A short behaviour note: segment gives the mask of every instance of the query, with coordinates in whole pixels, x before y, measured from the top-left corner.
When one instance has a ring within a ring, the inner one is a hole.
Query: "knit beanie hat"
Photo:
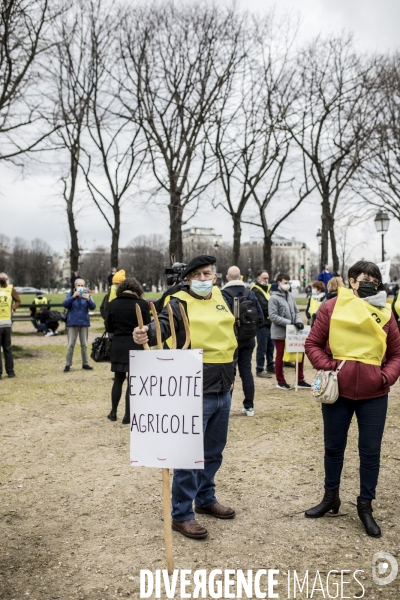
[[[121,269],[115,273],[112,279],[112,283],[117,285],[121,283],[126,279],[126,275],[125,270]]]

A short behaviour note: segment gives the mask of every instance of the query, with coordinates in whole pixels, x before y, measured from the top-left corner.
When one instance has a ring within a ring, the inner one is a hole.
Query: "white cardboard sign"
[[[377,263],[377,265],[380,270],[382,278],[382,282],[385,284],[390,282],[390,274],[391,260],[387,260],[387,261],[379,263]]]
[[[306,325],[303,330],[299,330],[293,325],[286,325],[286,342],[285,347],[287,352],[291,352],[295,353],[298,352],[303,354],[304,350],[305,341],[310,333],[311,327]]]
[[[130,351],[130,368],[129,377],[130,399],[130,462],[132,466],[142,466],[164,468],[191,469],[204,469],[203,430],[203,350],[193,350],[174,350]]]

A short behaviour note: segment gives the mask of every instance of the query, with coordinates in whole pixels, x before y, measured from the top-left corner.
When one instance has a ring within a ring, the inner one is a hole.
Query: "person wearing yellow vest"
[[[220,291],[215,285],[217,277],[214,266],[216,260],[213,256],[201,255],[190,261],[182,276],[187,278],[190,287],[171,296],[170,305],[173,313],[178,349],[183,347],[185,340],[185,330],[179,307],[180,302],[185,309],[189,322],[192,348],[202,348],[204,352],[203,365],[203,425],[205,470],[175,470],[172,487],[172,528],[189,538],[199,539],[205,538],[209,532],[194,519],[193,500],[196,513],[207,514],[220,519],[229,519],[235,517],[235,511],[219,504],[215,495],[215,487],[214,478],[222,462],[222,453],[226,444],[231,401],[230,391],[234,381],[234,355],[237,345],[234,329],[235,320]],[[156,345],[155,324],[135,329],[133,335],[135,343]],[[167,308],[163,308],[159,316],[163,342],[171,336]]]
[[[31,304],[31,309],[30,307],[31,315],[32,317],[40,310],[42,305],[48,305],[50,302],[43,294],[42,292],[36,292],[36,296]]]
[[[117,289],[119,284],[126,280],[126,274],[125,270],[121,269],[122,270],[116,271],[113,275],[112,280],[112,284],[108,293],[104,297],[100,307],[100,312],[104,320],[106,319],[107,315],[108,308],[108,304],[117,297]]]
[[[315,320],[315,316],[322,302],[325,298],[325,286],[323,282],[319,281],[314,281],[312,285],[312,293],[308,300],[306,311],[306,316],[308,324],[312,324]]]
[[[256,371],[256,377],[270,378],[275,374],[274,353],[274,343],[271,337],[271,324],[268,307],[270,298],[271,286],[269,282],[269,273],[264,269],[257,272],[255,282],[250,288],[254,292],[264,314],[264,320],[263,325],[257,330]],[[265,371],[263,366],[266,366]]]
[[[400,328],[400,292],[398,291],[394,294],[394,298],[392,304],[392,311],[396,320],[399,330]]]
[[[3,350],[5,365],[5,370],[9,378],[15,377],[11,340],[12,315],[19,306],[21,302],[18,294],[12,285],[8,283],[8,277],[3,271],[0,275],[0,345]],[[2,377],[3,367],[0,351],[0,380]]]
[[[359,435],[358,442],[360,462],[360,493],[357,499],[357,511],[368,535],[379,538],[382,532],[372,515],[372,501],[375,497],[379,472],[381,444],[387,411],[389,387],[395,383],[400,375],[400,336],[395,318],[386,302],[387,298],[378,266],[371,262],[359,261],[348,270],[349,289],[339,286],[337,297],[327,301],[320,306],[317,319],[305,344],[305,351],[314,368],[325,370],[336,370],[341,363],[345,361],[338,375],[339,397],[334,404],[321,404],[324,424],[325,464],[325,493],[321,503],[305,512],[308,518],[318,518],[329,512],[337,514],[340,506],[339,489],[349,428],[354,414],[357,418]]]

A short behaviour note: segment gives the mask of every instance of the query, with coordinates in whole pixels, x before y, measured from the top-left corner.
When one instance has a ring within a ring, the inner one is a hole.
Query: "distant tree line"
[[[304,202],[311,194],[319,196],[321,208],[321,238],[320,267],[326,263],[330,252],[333,270],[339,271],[345,250],[339,247],[349,217],[354,225],[382,206],[400,220],[400,55],[359,54],[350,34],[316,38],[301,45],[297,36],[297,23],[287,16],[279,20],[273,11],[263,16],[241,11],[236,4],[223,6],[200,1],[176,3],[171,0],[143,3],[72,0],[66,3],[43,0],[3,0],[0,17],[0,159],[22,166],[33,157],[50,163],[59,179],[69,227],[71,270],[77,270],[80,262],[78,184],[84,182],[87,195],[110,229],[109,266],[118,263],[123,203],[135,203],[137,211],[143,201],[168,212],[170,229],[167,263],[184,258],[182,228],[199,210],[223,209],[232,223],[233,237],[230,263],[241,264],[243,222],[259,228],[263,238],[263,266],[272,271],[272,239],[285,221],[304,208]]]
[[[11,239],[0,233],[0,272],[5,271],[15,286],[31,286],[40,289],[69,287],[70,281],[64,278],[59,257],[44,240],[36,239],[30,243],[21,238]],[[120,247],[118,269],[124,269],[127,277],[135,277],[147,290],[166,287],[166,279],[165,268],[169,267],[168,241],[161,235],[136,236],[124,249]],[[100,246],[90,252],[86,252],[81,255],[77,270],[91,289],[107,289],[110,270],[110,250]],[[258,271],[264,268],[263,245],[255,244],[243,244],[240,250],[239,266],[245,281],[254,280]],[[272,268],[270,272],[271,281],[279,272],[287,272],[295,279],[300,275],[292,272],[288,254],[275,245],[272,252]],[[212,252],[217,258],[217,270],[222,276],[222,282],[225,283],[225,276],[228,269],[232,264],[232,244],[221,244],[217,249],[213,248]],[[210,254],[209,244],[199,241],[195,246],[184,246],[183,258],[186,263],[196,254]],[[310,278],[316,278],[318,271],[317,257],[311,254]],[[395,272],[400,271],[400,256],[394,266]]]

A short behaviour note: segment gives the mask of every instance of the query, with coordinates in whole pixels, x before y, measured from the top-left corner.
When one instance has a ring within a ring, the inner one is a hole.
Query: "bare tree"
[[[93,88],[93,46],[92,41],[95,31],[100,27],[101,9],[101,0],[86,1],[78,0],[53,23],[53,32],[54,46],[48,56],[49,67],[47,80],[51,90],[48,94],[52,109],[46,119],[56,127],[57,136],[52,142],[54,147],[68,155],[68,173],[62,176],[63,192],[70,236],[70,264],[71,272],[78,271],[79,257],[78,231],[76,224],[76,194],[83,134],[86,124],[88,106]]]
[[[0,160],[14,160],[20,155],[37,147],[54,129],[48,128],[45,132],[39,125],[41,115],[39,108],[43,103],[36,83],[41,80],[42,72],[38,60],[50,45],[49,27],[56,15],[56,2],[50,7],[50,0],[2,0],[0,10]]]
[[[322,210],[321,221],[322,231],[320,268],[328,262],[328,244],[330,239],[333,267],[336,272],[339,268],[339,259],[336,246],[335,229],[335,214],[340,198],[348,188],[349,183],[357,170],[368,155],[368,138],[374,127],[375,117],[369,97],[370,92],[374,85],[372,64],[361,59],[354,50],[351,36],[344,36],[323,40],[317,39],[306,47],[299,57],[297,72],[297,102],[286,118],[286,125],[308,162],[310,172],[319,192]]]
[[[118,41],[116,34],[125,15],[114,12],[113,7],[99,11],[95,16],[96,20],[91,32],[91,39],[93,58],[91,77],[91,92],[88,105],[87,120],[87,130],[90,140],[84,147],[85,160],[81,160],[81,164],[92,200],[99,210],[111,231],[111,266],[118,266],[119,243],[121,228],[121,211],[123,202],[132,183],[138,174],[146,157],[147,145],[136,117],[137,108],[131,105],[131,112],[129,120],[121,114],[120,92],[121,78],[118,74],[119,58],[116,53],[110,52],[110,48],[117,48]]]
[[[294,212],[311,192],[313,188],[309,186],[309,177],[300,160],[300,170],[297,164],[299,156],[291,157],[291,136],[282,124],[286,116],[292,109],[294,99],[292,85],[295,70],[291,52],[292,44],[297,31],[290,23],[283,23],[276,27],[273,18],[263,23],[257,23],[252,39],[256,49],[257,62],[253,69],[248,110],[244,111],[243,143],[238,154],[243,174],[242,187],[256,205],[256,217],[241,220],[263,229],[263,267],[272,272],[272,238],[275,233]],[[275,199],[279,201],[278,217],[271,223],[270,213],[272,204]],[[280,39],[280,44],[275,41]]]
[[[170,239],[169,252],[178,260],[182,260],[182,226],[196,211],[200,196],[212,179],[208,174],[208,149],[205,132],[210,114],[224,86],[242,60],[240,39],[243,31],[242,19],[237,16],[235,9],[228,9],[196,2],[178,5],[169,0],[163,3],[153,3],[149,6],[134,7],[124,25],[122,51],[126,81],[123,92],[125,108],[129,114],[131,104],[138,107],[140,122],[147,140],[153,173],[159,189],[167,193],[170,224]],[[192,214],[183,216],[190,209]]]
[[[374,105],[377,116],[377,125],[369,140],[371,152],[368,160],[364,162],[358,174],[354,190],[371,207],[371,211],[382,206],[398,220],[400,220],[400,54],[398,53],[390,57],[381,57],[376,60],[377,83],[377,91]],[[355,203],[355,209],[359,210],[359,204]]]

